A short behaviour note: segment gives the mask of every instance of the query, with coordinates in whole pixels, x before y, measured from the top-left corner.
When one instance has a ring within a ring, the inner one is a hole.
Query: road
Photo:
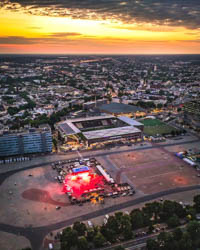
[[[121,245],[127,250],[133,250],[140,249],[140,247],[142,247],[146,246],[146,241],[151,238],[151,239],[155,239],[160,234],[158,233],[149,235],[141,237],[140,237],[137,239],[130,240],[124,243],[122,242],[123,243],[118,243],[108,247],[101,248],[100,250],[110,250],[114,249],[114,247]]]

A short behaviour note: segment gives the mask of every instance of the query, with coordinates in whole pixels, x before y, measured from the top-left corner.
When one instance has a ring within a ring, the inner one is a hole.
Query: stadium
[[[99,116],[83,118],[71,119],[61,122],[57,124],[57,128],[61,136],[66,142],[71,139],[76,140],[80,142],[82,141],[88,146],[94,143],[101,142],[117,140],[126,139],[132,139],[136,140],[142,137],[143,125],[135,120],[124,116],[116,117],[112,115],[108,115],[104,116]]]

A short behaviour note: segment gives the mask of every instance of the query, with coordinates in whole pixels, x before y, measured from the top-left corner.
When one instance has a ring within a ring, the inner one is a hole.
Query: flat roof
[[[131,126],[143,126],[145,125],[131,118],[125,116],[121,116],[119,117],[118,118],[118,119],[130,125]]]
[[[143,111],[145,110],[140,107],[131,105],[120,103],[113,102],[109,104],[104,104],[99,107],[100,110],[106,111],[112,113],[129,113],[134,112],[134,113],[138,111]]]
[[[137,133],[142,132],[139,129],[132,126],[125,126],[127,127],[114,128],[108,129],[96,130],[94,131],[82,132],[83,134],[88,140],[93,139],[104,138],[117,136],[130,134],[134,133]]]

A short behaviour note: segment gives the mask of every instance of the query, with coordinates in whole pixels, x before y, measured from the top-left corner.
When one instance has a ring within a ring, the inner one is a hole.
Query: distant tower
[[[157,65],[154,65],[154,72],[158,71],[157,70]]]
[[[105,73],[106,72],[106,68],[104,67],[102,67],[102,72]]]
[[[147,85],[147,79],[145,77],[144,80],[143,86],[146,87]]]

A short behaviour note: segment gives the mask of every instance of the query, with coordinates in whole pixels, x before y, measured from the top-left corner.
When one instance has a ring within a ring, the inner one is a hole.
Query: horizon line
[[[136,55],[134,56],[141,55],[145,55],[149,56],[153,55],[157,56],[162,55],[200,55],[200,53],[177,53],[179,54],[171,53],[154,53],[150,54],[146,53],[147,54],[140,53],[136,54],[132,53],[118,53],[120,54],[114,53],[15,53],[0,53],[0,56],[11,55],[120,55]]]

